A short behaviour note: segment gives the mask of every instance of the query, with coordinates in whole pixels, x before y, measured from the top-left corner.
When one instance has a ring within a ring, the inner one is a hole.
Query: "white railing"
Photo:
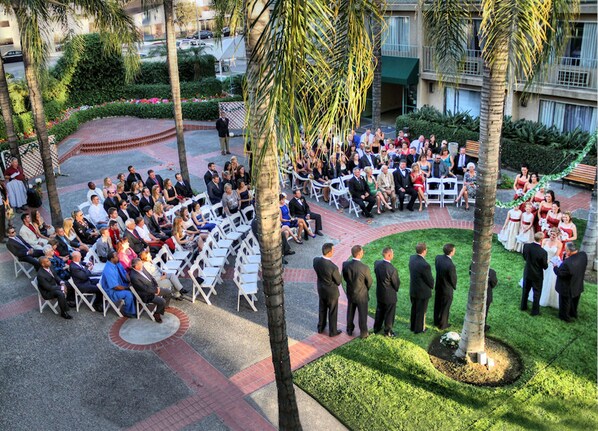
[[[418,58],[417,51],[417,46],[413,45],[391,44],[383,44],[382,49],[382,55],[387,56],[397,57]]]

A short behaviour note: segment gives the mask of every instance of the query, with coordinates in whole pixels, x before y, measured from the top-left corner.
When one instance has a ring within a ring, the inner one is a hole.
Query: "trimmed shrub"
[[[170,84],[168,68],[166,61],[159,61],[155,62],[141,62],[140,69],[135,79],[135,84]],[[188,59],[178,58],[179,76],[181,81],[193,81],[194,77],[194,62]],[[207,55],[207,65],[200,65],[200,76],[204,78],[211,78],[215,77],[215,66],[216,59],[211,55]]]

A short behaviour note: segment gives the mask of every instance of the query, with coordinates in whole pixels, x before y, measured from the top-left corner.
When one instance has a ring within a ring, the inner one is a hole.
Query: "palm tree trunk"
[[[174,25],[174,0],[164,0],[163,6],[164,8],[166,37],[167,57],[170,78],[177,142],[180,170],[183,179],[190,184],[190,178],[187,160],[184,138],[183,119],[180,92],[180,83],[178,65],[175,30]]]
[[[596,200],[595,193],[592,194],[586,230],[582,241],[581,250],[587,252],[589,264],[588,269],[596,271],[598,266],[597,255],[597,247],[598,237],[597,239]]]
[[[3,62],[0,56],[0,108],[1,108],[4,121],[11,155],[19,160],[19,165],[22,165],[20,156],[18,140],[15,132],[13,120],[13,114],[5,71]]]
[[[382,65],[381,42],[381,24],[379,20],[374,17],[371,21],[372,25],[373,57],[374,56],[376,62],[376,66],[374,70],[374,74],[372,86],[372,128],[374,132],[380,126],[381,108],[381,71]],[[381,7],[380,2],[376,2],[379,10]]]
[[[23,54],[23,60],[25,71],[25,77],[27,82],[35,129],[39,145],[39,149],[42,162],[48,196],[52,225],[57,226],[62,225],[63,219],[55,179],[50,148],[49,140],[41,91],[39,87],[39,83],[37,78],[36,67],[32,60],[31,56],[26,48],[26,44],[22,42]]]
[[[263,130],[252,130],[252,153],[258,155],[254,161],[256,194],[256,213],[262,262],[262,279],[267,311],[269,335],[278,396],[279,430],[301,430],[300,422],[292,376],[285,317],[283,273],[278,198],[279,187],[278,180],[277,148],[276,141],[270,135],[276,131],[273,123]],[[250,118],[261,118],[270,99],[266,96],[257,104],[254,96],[257,83],[255,79],[258,75],[260,68],[269,66],[262,64],[261,55],[256,48],[259,38],[269,19],[266,0],[247,0],[246,10],[249,33],[247,43],[247,49],[250,54],[248,77],[248,96],[250,124],[256,124]]]
[[[501,55],[496,58],[490,69],[488,65],[484,66],[481,102],[480,124],[484,126],[480,131],[480,147],[477,171],[477,188],[474,219],[474,235],[472,265],[467,309],[457,356],[475,359],[476,353],[485,351],[485,336],[484,331],[487,283],[491,257],[492,239],[493,234],[496,191],[496,186],[499,165],[498,160],[504,108],[508,48],[505,42]]]

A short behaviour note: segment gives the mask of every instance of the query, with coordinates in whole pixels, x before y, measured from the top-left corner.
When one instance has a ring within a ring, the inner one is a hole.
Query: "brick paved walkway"
[[[198,346],[195,332],[198,328],[197,315],[206,316],[202,324],[209,324],[208,314],[220,311],[218,303],[211,308],[203,303],[193,304],[183,302],[181,306],[190,317],[188,333],[161,345],[152,346],[152,351],[129,354],[148,354],[146,360],[159,363],[175,375],[188,394],[156,411],[149,408],[147,414],[127,427],[133,430],[163,430],[202,429],[201,422],[215,414],[223,427],[233,430],[266,430],[276,428],[249,399],[252,394],[274,381],[273,367],[268,352],[268,338],[255,336],[257,325],[265,325],[265,312],[263,302],[258,303],[258,313],[252,314],[248,310],[224,309],[215,329],[223,332],[222,343],[230,342],[233,356],[235,349],[235,337],[248,337],[262,349],[231,373],[222,361],[231,362],[231,358],[214,359],[213,346],[205,350]],[[340,266],[350,253],[350,247],[356,243],[364,244],[395,233],[431,228],[472,229],[472,212],[458,215],[469,219],[454,218],[448,208],[431,206],[422,213],[397,213],[376,217],[372,225],[327,206],[310,201],[313,208],[322,215],[325,238],[336,243],[335,263]],[[345,334],[332,338],[315,333],[316,321],[310,318],[306,323],[293,320],[292,313],[287,312],[288,323],[303,327],[303,336],[289,337],[292,368],[297,369],[353,339]],[[71,138],[100,141],[120,140],[168,129],[171,123],[160,120],[108,119],[102,121],[88,123]],[[294,296],[304,291],[315,305],[315,276],[310,268],[311,257],[320,254],[319,247],[323,241],[312,240],[297,248],[297,255],[288,258],[290,264],[285,268],[286,302],[292,307],[299,299]],[[177,154],[173,139],[162,143],[140,147],[133,153],[123,153],[115,169],[125,172],[127,164],[134,164],[142,174],[150,168],[173,178],[174,172],[164,171],[169,161],[176,164]],[[21,318],[36,319],[40,325],[55,325],[58,319],[46,311],[42,316],[37,311],[37,299],[26,279],[22,275],[16,282],[21,290],[18,297],[0,305],[0,324]],[[224,161],[218,148],[217,137],[199,133],[187,138],[190,151],[188,160],[192,176],[202,178],[208,161],[215,161],[220,169]],[[58,180],[61,199],[71,195],[84,196],[91,176],[99,185],[104,174],[115,177],[116,173],[99,167],[81,174],[78,170],[78,164],[94,156],[72,155],[62,171],[71,169],[72,179]],[[590,194],[582,189],[569,190],[567,195],[559,196],[563,207],[572,210],[585,210],[589,208]],[[108,330],[97,348],[121,351],[125,344],[119,344],[117,329],[123,323],[120,319]],[[0,249],[0,272],[9,282],[2,282],[3,293],[12,287],[12,260],[2,245]],[[229,340],[225,334],[231,318],[244,317],[255,333],[237,334]],[[90,319],[103,319],[102,315],[78,313],[73,321],[87,321],[87,330],[100,331],[92,325]],[[339,327],[345,329],[346,298],[342,289],[339,304]],[[242,159],[242,141],[238,138],[232,142],[231,150]],[[63,348],[77,351],[78,345],[65,343]],[[202,179],[193,184],[199,189],[205,188]],[[143,396],[141,392],[137,407],[142,410]],[[318,418],[304,418],[305,422],[316,423]],[[7,429],[19,427],[9,421]],[[317,317],[317,310],[304,310]],[[143,166],[139,161],[150,161]],[[21,405],[23,412],[29,406]],[[322,409],[320,414],[329,415]],[[46,210],[43,215],[49,220]],[[222,297],[219,289],[218,301]]]

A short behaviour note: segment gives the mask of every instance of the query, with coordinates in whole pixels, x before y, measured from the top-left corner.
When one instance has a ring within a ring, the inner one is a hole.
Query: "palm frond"
[[[225,26],[230,27],[231,34],[235,34],[239,30],[244,30],[244,7],[246,2],[243,0],[213,0],[212,7],[215,12],[215,30],[216,28],[215,38],[218,39],[222,36],[220,30]]]

